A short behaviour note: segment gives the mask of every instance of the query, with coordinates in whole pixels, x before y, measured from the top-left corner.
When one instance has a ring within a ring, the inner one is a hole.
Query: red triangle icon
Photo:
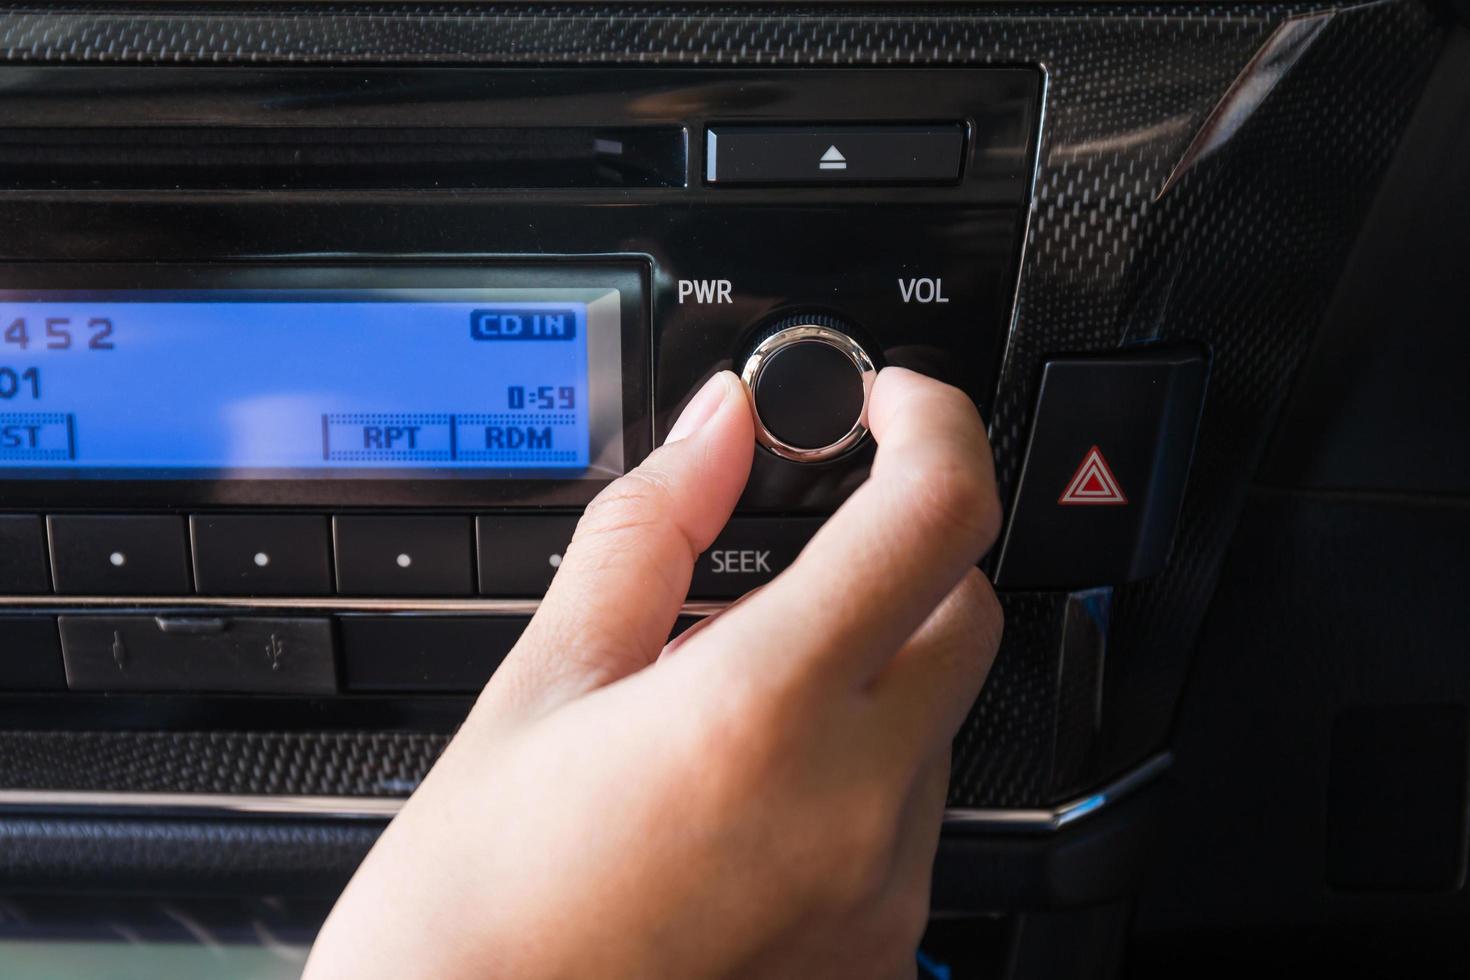
[[[1059,505],[1122,505],[1128,502],[1117,480],[1098,447],[1093,445],[1088,452],[1058,501]]]

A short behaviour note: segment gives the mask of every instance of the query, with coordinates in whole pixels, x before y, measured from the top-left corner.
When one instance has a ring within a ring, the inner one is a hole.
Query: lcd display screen
[[[624,469],[620,297],[617,289],[445,288],[441,289],[255,290],[0,291],[0,474],[7,478],[332,478],[611,478]]]

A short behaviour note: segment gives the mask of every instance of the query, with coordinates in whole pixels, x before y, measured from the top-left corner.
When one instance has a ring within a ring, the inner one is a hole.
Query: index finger
[[[993,543],[1000,527],[1000,510],[989,443],[979,414],[970,399],[957,389],[910,371],[890,367],[879,373],[869,402],[869,424],[878,446],[870,477],[829,519],[792,565],[757,595],[721,616],[710,630],[742,636],[730,649],[766,650],[780,667],[825,676],[837,671],[862,684],[871,680]],[[769,627],[781,624],[774,638]]]

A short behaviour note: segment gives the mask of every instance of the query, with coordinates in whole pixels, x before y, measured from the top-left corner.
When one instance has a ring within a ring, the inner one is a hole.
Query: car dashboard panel
[[[1103,976],[1065,966],[1034,970],[1013,926],[1027,916],[1066,937],[1066,915],[1088,908],[1087,936],[1119,933],[1157,828],[1181,695],[1256,472],[1448,29],[1445,14],[1413,0],[1366,4],[681,6],[601,5],[76,6],[0,16],[0,812],[0,876],[9,892],[71,890],[100,902],[129,889],[211,895],[210,917],[267,894],[300,903],[301,936],[432,764],[538,606],[588,501],[652,452],[705,379],[730,368],[750,386],[760,447],[734,518],[697,564],[675,635],[779,574],[867,474],[874,452],[864,410],[875,372],[896,364],[951,382],[975,402],[990,432],[1006,524],[982,566],[999,589],[1007,620],[1000,656],[955,745],[931,942],[998,952],[972,975]],[[1074,961],[1112,956],[1078,939]]]

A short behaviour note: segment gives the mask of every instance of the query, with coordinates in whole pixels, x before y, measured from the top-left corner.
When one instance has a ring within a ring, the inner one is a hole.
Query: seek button
[[[790,565],[823,522],[825,518],[732,518],[710,549],[698,557],[689,592],[691,598],[736,598],[769,581]]]

